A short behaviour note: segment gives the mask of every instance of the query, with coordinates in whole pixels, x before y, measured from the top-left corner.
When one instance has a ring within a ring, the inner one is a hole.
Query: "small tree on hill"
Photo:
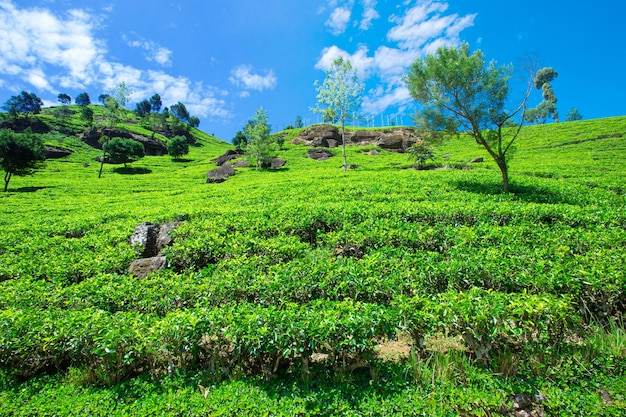
[[[279,146],[270,135],[271,128],[267,122],[267,114],[263,108],[259,108],[254,117],[245,127],[244,133],[248,140],[245,152],[248,157],[255,165],[257,170],[261,167],[269,165],[278,152]]]
[[[32,174],[33,170],[41,166],[42,161],[45,159],[45,154],[43,144],[39,135],[34,134],[28,129],[22,133],[18,133],[8,130],[4,130],[0,131],[0,165],[5,172],[4,183],[5,181],[4,190],[6,193],[10,181],[13,175],[22,176]]]
[[[508,83],[512,72],[511,66],[496,67],[494,61],[486,65],[483,53],[479,50],[470,53],[469,44],[465,43],[458,48],[448,47],[440,47],[435,54],[416,59],[405,78],[411,96],[425,107],[417,114],[416,121],[429,130],[445,130],[449,132],[465,131],[480,145],[487,151],[497,164],[501,172],[504,193],[509,191],[509,179],[508,172],[509,152],[523,125],[526,103],[533,86],[529,83],[526,93],[518,106],[511,111],[506,110],[510,88]],[[504,128],[521,112],[520,122],[513,128]]]
[[[572,107],[569,111],[566,117],[566,121],[573,121],[582,120],[583,116],[580,112],[576,107]]]
[[[71,104],[72,100],[71,96],[68,96],[70,95],[64,93],[60,93],[57,97],[59,102],[60,103],[65,106]]]
[[[168,152],[173,159],[177,159],[184,155],[187,155],[189,151],[189,145],[185,136],[175,136],[169,140],[167,147]]]
[[[29,114],[36,114],[40,113],[43,102],[36,94],[23,91],[18,95],[12,96],[5,102],[3,109],[5,110],[16,119],[20,114],[24,114],[27,119]]]
[[[232,143],[236,148],[240,149],[244,148],[247,144],[248,140],[246,136],[243,131],[239,130],[235,135],[236,136],[232,139]]]
[[[559,123],[559,115],[556,107],[557,99],[551,84],[553,80],[558,77],[558,72],[549,66],[538,70],[533,81],[533,82],[536,89],[541,89],[543,100],[536,108],[539,116],[546,119],[550,117],[553,118],[556,123]]]
[[[322,114],[325,119],[332,117],[341,121],[342,141],[343,167],[344,173],[347,169],[345,131],[345,120],[353,118],[357,116],[362,102],[362,94],[364,90],[364,85],[358,75],[356,68],[353,68],[349,60],[339,57],[334,60],[330,68],[326,70],[326,78],[321,85],[316,80],[315,85],[318,92],[317,99],[319,104],[311,110]]]
[[[109,155],[109,162],[115,164],[125,164],[131,163],[145,156],[145,149],[142,143],[134,140],[115,137],[106,143],[106,151]]]
[[[127,103],[131,93],[124,82],[118,84],[111,95],[103,94],[99,97],[104,100],[103,116],[102,125],[103,134],[101,138],[101,142],[103,146],[103,152],[98,178],[101,178],[104,162],[105,162],[108,148],[107,144],[111,139],[111,132],[115,126],[122,118],[125,112],[124,107]]]
[[[75,103],[78,105],[82,106],[86,106],[90,104],[91,104],[90,98],[88,94],[85,92],[78,94],[75,99]]]

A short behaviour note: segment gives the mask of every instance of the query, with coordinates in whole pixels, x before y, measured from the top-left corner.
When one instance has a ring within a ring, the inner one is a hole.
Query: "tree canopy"
[[[13,116],[17,118],[19,114],[24,114],[27,119],[29,114],[36,114],[40,113],[43,102],[35,93],[30,93],[23,91],[18,95],[12,96],[4,103],[3,109]]]
[[[184,155],[188,154],[189,150],[189,145],[186,137],[178,135],[180,136],[175,136],[168,141],[167,147],[169,155],[173,158],[176,159]]]
[[[350,61],[339,56],[326,71],[326,77],[321,86],[317,80],[315,86],[318,92],[317,98],[318,102],[317,106],[311,110],[322,114],[325,120],[331,117],[336,120],[341,121],[342,129],[342,140],[343,170],[346,171],[347,165],[345,146],[345,120],[352,118],[357,116],[361,107],[364,84],[360,78],[356,69],[351,65]]]
[[[75,103],[78,105],[82,106],[86,106],[90,104],[91,104],[90,98],[88,94],[85,92],[78,94],[75,99]]]
[[[71,104],[72,99],[69,95],[64,93],[60,93],[57,97],[60,104],[61,103],[63,105],[67,105]]]
[[[261,167],[269,165],[278,152],[279,146],[274,139],[270,136],[271,128],[268,123],[267,114],[263,108],[259,108],[252,120],[248,122],[244,129],[244,134],[248,140],[245,151],[249,158],[255,165],[257,170]]]
[[[112,139],[105,145],[106,151],[109,155],[109,162],[115,164],[124,164],[131,163],[145,156],[145,149],[142,143],[131,139],[130,139],[116,137]]]
[[[10,130],[0,130],[0,165],[5,173],[4,182],[5,180],[4,190],[6,193],[10,181],[13,175],[22,176],[32,174],[33,170],[39,167],[45,158],[45,154],[43,144],[39,135],[34,134],[28,129],[22,133],[17,133]]]
[[[416,114],[416,124],[426,129],[452,132],[456,133],[459,129],[468,133],[478,144],[482,146],[496,162],[502,174],[504,192],[509,192],[508,163],[508,156],[514,142],[521,130],[526,103],[532,87],[529,83],[526,93],[520,104],[511,111],[506,109],[510,90],[509,83],[513,69],[511,66],[496,67],[495,62],[485,63],[484,54],[479,50],[471,53],[468,43],[464,43],[459,48],[449,47],[440,47],[436,53],[416,60],[412,65],[405,79],[411,96],[425,107]],[[516,128],[505,128],[519,112],[523,114]]]
[[[536,72],[533,82],[536,89],[541,89],[543,101],[535,108],[531,110],[527,118],[528,121],[539,123],[544,123],[549,118],[553,118],[557,124],[559,121],[559,117],[556,105],[557,101],[557,98],[551,85],[552,81],[558,77],[558,72],[550,67],[545,67]]]

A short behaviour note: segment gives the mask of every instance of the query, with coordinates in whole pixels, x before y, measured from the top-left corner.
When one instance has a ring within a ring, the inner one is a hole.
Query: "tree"
[[[359,77],[356,68],[352,67],[350,61],[341,57],[337,57],[334,61],[330,68],[326,69],[326,78],[321,86],[316,80],[315,85],[318,92],[317,99],[319,104],[312,111],[320,113],[326,118],[330,115],[336,116],[337,120],[341,121],[342,137],[343,171],[347,171],[345,130],[345,120],[356,117],[361,106],[364,85],[362,81]]]
[[[43,144],[39,135],[34,134],[28,129],[22,133],[16,133],[10,130],[0,130],[0,164],[5,173],[4,181],[5,181],[4,191],[6,192],[10,181],[13,175],[23,176],[32,174],[33,170],[41,166],[41,161],[45,160],[45,154]]]
[[[71,104],[72,99],[69,95],[64,93],[60,93],[57,97],[60,104],[61,103],[63,105],[67,105]]]
[[[149,116],[151,112],[152,108],[151,104],[150,103],[147,99],[145,99],[140,102],[136,104],[136,107],[135,112],[139,118],[143,118]]]
[[[159,94],[155,94],[150,98],[149,102],[150,100],[151,109],[153,113],[159,113],[161,109],[162,105],[162,103],[161,98]]]
[[[574,121],[581,120],[583,119],[583,115],[581,114],[577,108],[573,107],[569,111],[566,117],[566,121]]]
[[[237,148],[239,149],[244,148],[247,144],[248,140],[246,136],[243,131],[239,130],[235,135],[235,136],[232,140],[232,144]]]
[[[294,126],[296,127],[294,128],[302,128],[303,126],[303,121],[301,116],[296,116],[295,122]]]
[[[82,106],[86,106],[90,104],[91,104],[90,98],[88,94],[85,92],[83,92],[76,96],[75,101],[76,104]]]
[[[109,154],[109,162],[113,164],[124,164],[131,163],[145,156],[145,149],[142,143],[131,139],[115,137],[106,144],[106,150]]]
[[[459,129],[468,133],[477,143],[483,147],[495,161],[501,171],[504,191],[509,192],[508,161],[509,153],[523,125],[526,104],[533,85],[529,82],[527,90],[519,105],[510,112],[505,109],[510,91],[509,82],[513,70],[511,66],[496,67],[493,61],[486,65],[483,53],[479,49],[471,54],[468,43],[464,43],[459,48],[447,47],[440,47],[435,54],[417,59],[410,68],[405,80],[412,97],[424,106],[423,110],[417,113],[415,120],[428,130],[441,130],[456,133]],[[515,128],[505,128],[515,116],[521,113],[521,117]]]
[[[543,100],[537,107],[537,109],[540,115],[545,118],[552,117],[556,123],[559,123],[559,115],[556,106],[557,98],[551,85],[551,82],[558,77],[558,72],[549,66],[538,70],[533,81],[533,82],[536,89],[541,89]]]
[[[415,161],[415,166],[419,169],[424,169],[425,165],[428,160],[434,160],[434,152],[431,144],[425,141],[419,141],[414,144],[407,150],[410,156],[409,157]]]
[[[188,123],[190,116],[190,115],[184,104],[180,102],[178,102],[178,103],[171,106],[170,107],[170,112],[173,116],[182,121],[186,123]]]
[[[86,121],[88,125],[92,125],[93,123],[93,118],[94,114],[93,109],[92,109],[86,105],[82,105],[80,108],[81,118]]]
[[[19,95],[13,96],[4,104],[3,109],[5,110],[14,117],[17,118],[20,113],[23,113],[27,119],[29,114],[36,114],[40,113],[43,102],[36,94],[23,91]]]
[[[124,113],[124,107],[128,102],[128,98],[131,93],[124,82],[122,82],[116,86],[111,95],[107,94],[101,94],[99,98],[104,100],[104,102],[102,126],[103,134],[101,140],[103,147],[103,152],[98,178],[101,178],[102,172],[108,149],[108,144],[111,139],[111,135],[113,128],[121,119]]]
[[[167,147],[168,152],[173,159],[176,159],[184,155],[188,154],[189,150],[189,145],[185,136],[175,136],[169,140]]]
[[[111,97],[109,94],[104,93],[99,95],[98,100],[102,105],[106,104],[107,99]]]
[[[194,128],[198,128],[200,124],[200,121],[198,117],[196,116],[190,116],[188,120],[188,124],[192,127]]]
[[[271,128],[267,122],[267,114],[263,108],[259,108],[256,113],[253,119],[249,121],[244,129],[244,133],[248,140],[246,148],[246,153],[248,157],[255,165],[257,170],[261,167],[271,164],[271,160],[275,157],[279,147],[275,141],[270,135]]]

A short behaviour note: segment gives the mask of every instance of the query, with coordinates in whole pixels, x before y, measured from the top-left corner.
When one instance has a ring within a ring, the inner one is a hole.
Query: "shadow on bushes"
[[[147,174],[152,173],[152,170],[145,168],[123,167],[119,167],[121,168],[116,168],[113,170],[115,173],[127,175],[134,175]]]
[[[510,192],[511,200],[516,200],[529,203],[546,204],[560,204],[579,205],[580,203],[573,198],[571,198],[562,192],[556,191],[549,188],[535,185],[530,185],[510,184]],[[508,195],[502,191],[502,183],[489,182],[457,181],[451,184],[462,191],[478,194],[491,195]]]

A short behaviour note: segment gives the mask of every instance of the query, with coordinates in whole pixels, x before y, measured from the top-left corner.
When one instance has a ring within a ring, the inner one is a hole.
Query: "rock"
[[[146,258],[156,256],[158,252],[157,245],[157,238],[159,234],[159,226],[153,223],[147,222],[137,225],[130,239],[131,246],[140,246],[141,250],[141,257]]]
[[[165,269],[167,266],[167,261],[166,257],[162,256],[153,257],[138,259],[132,262],[129,268],[129,274],[141,279],[145,278],[149,273]]]
[[[349,169],[357,169],[358,167],[358,165],[353,164],[350,164],[346,165],[346,168]],[[343,169],[343,166],[342,167]]]
[[[237,161],[232,165],[234,169],[235,168],[246,168],[250,166],[250,165],[249,161],[245,160],[241,160],[243,161]]]
[[[369,154],[367,155],[376,156],[380,155],[380,152],[376,150],[371,150],[367,153]]]
[[[377,130],[360,130],[349,134],[349,142],[353,144],[360,145],[369,145],[377,143],[377,142],[382,134],[382,132]]]
[[[160,254],[163,249],[169,246],[173,243],[173,239],[171,236],[171,232],[175,230],[178,226],[182,224],[182,222],[171,222],[173,223],[168,223],[160,226],[156,240],[156,251]]]
[[[282,167],[286,164],[286,160],[279,158],[273,158],[271,162],[270,168],[274,169]]]
[[[442,157],[442,158],[447,159],[451,157],[451,154],[447,153],[449,154],[444,154]]]
[[[312,159],[319,160],[325,160],[333,156],[333,153],[326,149],[314,148],[308,150],[308,157]]]
[[[482,157],[478,157],[473,159],[469,162],[472,163],[480,163],[484,162],[484,158]]]
[[[245,153],[243,151],[239,149],[234,149],[236,150],[228,150],[221,156],[210,161],[212,162],[219,166],[223,165],[225,162],[242,157]]]
[[[231,176],[235,175],[235,172],[233,168],[230,164],[222,164],[219,168],[212,170],[207,173],[207,183],[220,183],[225,181]]]
[[[300,133],[299,138],[303,140],[305,144],[310,146],[329,147],[328,140],[332,140],[341,145],[341,135],[338,129],[332,125],[315,125],[306,129]]]
[[[71,155],[73,151],[50,146],[46,146],[44,147],[45,157],[47,159],[56,159],[66,157]]]
[[[386,134],[380,137],[379,142],[378,140],[377,146],[387,150],[396,151],[403,151],[406,149],[407,145],[405,141],[405,137],[399,134],[395,134]]]
[[[329,148],[337,148],[341,142],[333,139],[327,139],[327,143]]]
[[[104,134],[112,138],[117,137],[134,140],[143,144],[147,156],[161,156],[167,154],[167,146],[159,140],[139,135],[126,131],[118,129],[105,129]],[[100,142],[103,133],[99,128],[93,127],[86,130],[82,135],[81,140],[91,146],[98,149],[102,149],[102,145]]]

